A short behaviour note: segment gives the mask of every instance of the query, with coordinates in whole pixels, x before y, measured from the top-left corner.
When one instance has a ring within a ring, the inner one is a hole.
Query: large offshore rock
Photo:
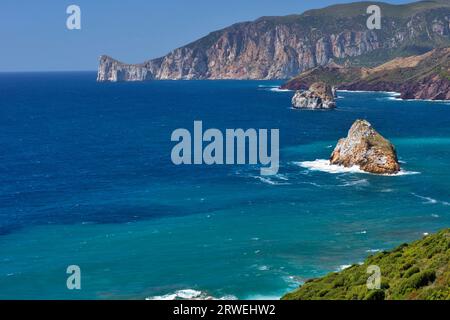
[[[339,141],[331,156],[330,161],[331,164],[340,165],[347,167],[357,166],[364,171],[377,174],[394,174],[400,172],[400,167],[395,149],[391,142],[390,142],[379,134],[368,121],[362,120],[356,120],[350,129],[347,137],[340,140]]]

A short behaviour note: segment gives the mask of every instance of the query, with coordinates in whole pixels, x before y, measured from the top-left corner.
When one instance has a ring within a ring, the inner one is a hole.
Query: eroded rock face
[[[142,81],[147,80],[148,70],[144,65],[140,65],[126,64],[120,62],[108,56],[101,56],[100,61],[97,78],[97,81],[108,81],[115,82],[120,80],[127,81]]]
[[[294,108],[315,109],[331,109],[336,107],[334,99],[335,94],[334,90],[331,86],[326,84],[322,82],[317,82],[310,86],[309,90],[303,91],[297,91],[292,99],[292,104]]]
[[[330,163],[336,165],[341,165],[347,167],[357,166],[364,171],[377,174],[394,174],[400,172],[400,166],[398,162],[396,151],[394,147],[388,140],[383,137],[372,127],[370,123],[364,120],[356,120],[349,131],[347,138],[340,139],[330,158]]]
[[[239,23],[212,33],[183,47],[174,50],[165,56],[134,65],[113,62],[105,56],[100,61],[98,72],[98,81],[136,81],[158,79],[287,79],[314,67],[328,64],[331,59],[349,59],[370,53],[376,50],[387,52],[395,48],[400,48],[412,43],[427,41],[433,44],[448,42],[449,30],[450,8],[445,4],[433,4],[430,0],[423,12],[417,14],[414,4],[401,6],[406,15],[411,11],[411,19],[404,19],[395,15],[384,17],[384,24],[390,26],[380,31],[367,29],[366,3],[351,4],[348,11],[346,5],[336,6],[331,9],[313,10],[300,15],[292,15],[284,17],[264,17],[251,22]],[[380,4],[383,13],[392,10],[390,5],[385,9],[384,4]],[[359,10],[355,10],[355,6],[360,6]],[[349,11],[358,13],[352,15]]]

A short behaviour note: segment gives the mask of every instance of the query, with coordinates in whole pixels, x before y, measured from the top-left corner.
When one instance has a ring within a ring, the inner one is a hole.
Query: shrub
[[[417,289],[425,286],[432,282],[436,279],[436,274],[434,270],[427,270],[422,272],[413,275],[403,283],[401,290],[402,293],[406,293],[411,290],[413,289]]]
[[[344,286],[345,282],[344,278],[342,277],[338,277],[340,278],[335,279],[332,284],[333,288],[341,287]]]
[[[420,272],[420,268],[416,266],[414,266],[410,268],[405,272],[404,277],[407,278],[411,277],[412,275]]]
[[[367,300],[384,300],[385,298],[385,292],[382,290],[373,290],[368,293],[365,298]]]
[[[321,297],[323,297],[330,291],[326,289],[324,289],[320,291],[318,295]]]
[[[404,263],[400,269],[403,270],[401,271],[407,270],[413,266],[413,262],[411,261],[406,262],[405,265]]]
[[[384,290],[389,289],[390,287],[389,283],[385,281],[382,281],[381,284],[380,288]]]

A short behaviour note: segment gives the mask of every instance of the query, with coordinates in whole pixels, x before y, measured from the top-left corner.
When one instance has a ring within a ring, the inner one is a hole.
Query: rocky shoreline
[[[406,100],[427,100],[450,101],[450,80],[441,78],[434,76],[430,76],[418,82],[392,83],[386,82],[382,82],[374,84],[362,82],[357,82],[348,84],[344,84],[339,87],[340,90],[357,91],[388,92],[395,92],[399,93],[399,98]]]
[[[450,47],[436,49],[421,55],[394,59],[377,67],[371,68],[345,66],[339,65],[333,62],[326,66],[314,68],[303,73],[281,86],[282,89],[297,90],[303,89],[312,83],[318,81],[323,81],[330,85],[336,86],[338,90],[359,91],[388,92],[398,92],[401,99],[427,100],[450,100]]]

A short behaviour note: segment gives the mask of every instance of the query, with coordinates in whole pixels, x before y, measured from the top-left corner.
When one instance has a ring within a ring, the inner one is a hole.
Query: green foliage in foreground
[[[331,273],[321,278],[309,280],[296,291],[287,294],[281,299],[288,300],[318,300],[322,299],[343,300],[382,300],[386,299],[393,300],[450,300],[450,229],[446,229],[436,234],[427,236],[411,244],[404,244],[389,252],[382,252],[368,257],[363,265],[354,265],[338,273]],[[369,276],[366,269],[371,265],[378,265],[381,270],[381,288],[377,290],[368,290],[366,283]]]

